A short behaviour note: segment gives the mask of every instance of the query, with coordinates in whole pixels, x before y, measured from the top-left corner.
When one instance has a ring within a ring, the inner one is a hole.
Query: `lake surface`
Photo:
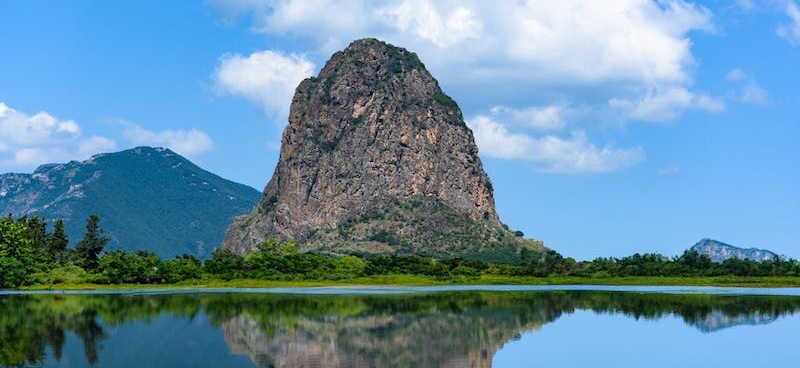
[[[99,293],[60,292],[42,293],[0,292],[0,366],[92,367],[613,367],[800,367],[800,289],[748,289],[728,288],[560,286],[556,287],[486,286],[478,287],[395,287],[159,291]]]

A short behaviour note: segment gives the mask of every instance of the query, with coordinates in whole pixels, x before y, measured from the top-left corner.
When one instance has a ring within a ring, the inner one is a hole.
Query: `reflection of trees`
[[[97,365],[102,342],[107,336],[102,326],[114,325],[137,320],[148,319],[175,309],[181,310],[180,315],[192,316],[191,312],[184,313],[180,306],[185,306],[187,301],[191,302],[190,308],[197,312],[199,304],[191,299],[154,298],[130,297],[119,295],[0,295],[0,366],[34,366],[43,364],[47,349],[50,348],[55,359],[61,360],[67,333],[72,333],[82,342],[86,359],[92,365]]]
[[[734,296],[645,294],[626,292],[558,291],[535,292],[486,292],[472,291],[425,294],[324,296],[245,293],[231,294],[212,293],[149,295],[0,295],[0,366],[41,365],[48,352],[60,360],[67,334],[71,333],[82,342],[87,362],[102,365],[98,360],[103,341],[108,338],[103,328],[138,321],[148,321],[162,314],[191,319],[199,313],[209,315],[213,327],[222,328],[233,351],[247,354],[260,366],[289,366],[314,363],[318,366],[338,367],[395,366],[489,366],[496,350],[521,332],[537,328],[577,309],[591,310],[600,313],[620,313],[634,318],[657,319],[667,315],[678,315],[688,324],[708,332],[738,324],[768,323],[782,316],[800,312],[800,298],[784,296]]]
[[[105,336],[96,321],[93,310],[89,307],[84,308],[74,304],[74,298],[57,296],[20,295],[8,296],[0,296],[0,364],[8,366],[21,366],[42,364],[46,349],[50,347],[56,359],[60,359],[65,341],[66,331],[74,331],[83,343],[87,358],[93,365],[96,360],[100,342]]]
[[[797,313],[800,309],[800,297],[784,296],[745,296],[725,295],[675,294],[592,292],[585,291],[575,293],[575,300],[581,304],[580,309],[590,309],[599,313],[621,313],[634,318],[657,319],[669,314],[680,316],[686,324],[694,326],[706,332],[710,332],[723,328],[741,324],[761,324],[773,321],[782,316]]]

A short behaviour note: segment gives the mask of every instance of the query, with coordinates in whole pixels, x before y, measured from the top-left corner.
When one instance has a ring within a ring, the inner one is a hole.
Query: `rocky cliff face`
[[[266,238],[294,239],[315,249],[315,240],[326,234],[326,242],[332,242],[330,229],[342,229],[358,221],[389,211],[411,198],[441,209],[447,217],[460,216],[488,227],[501,227],[494,205],[492,186],[483,169],[472,134],[464,122],[458,105],[445,94],[414,53],[373,39],[357,40],[344,50],[333,55],[317,77],[304,80],[297,88],[292,102],[288,125],[283,134],[280,159],[272,178],[264,190],[261,202],[251,214],[237,219],[227,230],[223,246],[240,253],[249,251]],[[399,243],[408,229],[378,229],[370,224],[359,239],[342,239],[351,244],[362,239],[370,252],[381,252],[383,245],[395,250],[403,244],[392,244],[378,235],[391,232]]]

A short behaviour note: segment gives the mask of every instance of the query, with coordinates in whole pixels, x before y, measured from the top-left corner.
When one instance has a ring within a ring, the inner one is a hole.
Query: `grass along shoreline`
[[[697,276],[677,277],[665,277],[643,276],[593,278],[589,277],[561,276],[535,277],[486,275],[474,277],[459,276],[455,277],[441,278],[419,275],[402,275],[392,274],[337,280],[282,280],[240,279],[226,280],[210,278],[183,281],[169,284],[109,284],[75,283],[37,284],[22,287],[14,290],[133,290],[187,289],[221,288],[264,288],[350,286],[433,286],[456,285],[609,285],[632,286],[703,286],[771,288],[800,287],[800,277],[746,277],[730,276],[708,277]]]

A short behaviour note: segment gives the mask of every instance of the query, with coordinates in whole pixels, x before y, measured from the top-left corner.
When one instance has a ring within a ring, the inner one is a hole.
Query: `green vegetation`
[[[434,93],[433,100],[434,101],[444,107],[452,109],[458,109],[458,106],[455,100],[454,100],[449,96],[441,92],[439,92],[435,94]]]
[[[397,285],[472,284],[592,284],[774,286],[800,286],[800,264],[797,260],[777,258],[761,262],[737,259],[729,259],[721,263],[712,262],[708,257],[693,251],[671,258],[657,254],[634,255],[622,258],[599,258],[589,262],[578,262],[552,251],[521,250],[516,264],[465,258],[437,259],[414,254],[369,256],[354,254],[343,256],[335,256],[312,252],[300,252],[293,241],[280,243],[272,239],[260,244],[257,251],[241,256],[224,249],[217,249],[205,263],[192,255],[182,255],[165,261],[148,251],[102,250],[107,241],[97,215],[91,215],[87,221],[84,238],[78,242],[75,249],[68,248],[62,225],[56,222],[52,232],[47,232],[45,220],[35,217],[0,217],[0,288],[95,288],[99,285],[161,285],[223,287],[301,286],[370,284]],[[401,242],[389,231],[371,234],[375,240]],[[408,208],[417,208],[415,204],[410,203]]]
[[[418,195],[400,200],[385,208],[344,223],[336,229],[319,231],[301,245],[303,249],[331,255],[342,255],[353,254],[369,260],[375,256],[392,252],[399,256],[419,255],[430,258],[439,259],[458,258],[498,263],[518,264],[524,261],[520,250],[527,249],[532,254],[544,251],[543,243],[519,237],[513,232],[491,221],[484,219],[471,219],[452,209],[434,196]]]

